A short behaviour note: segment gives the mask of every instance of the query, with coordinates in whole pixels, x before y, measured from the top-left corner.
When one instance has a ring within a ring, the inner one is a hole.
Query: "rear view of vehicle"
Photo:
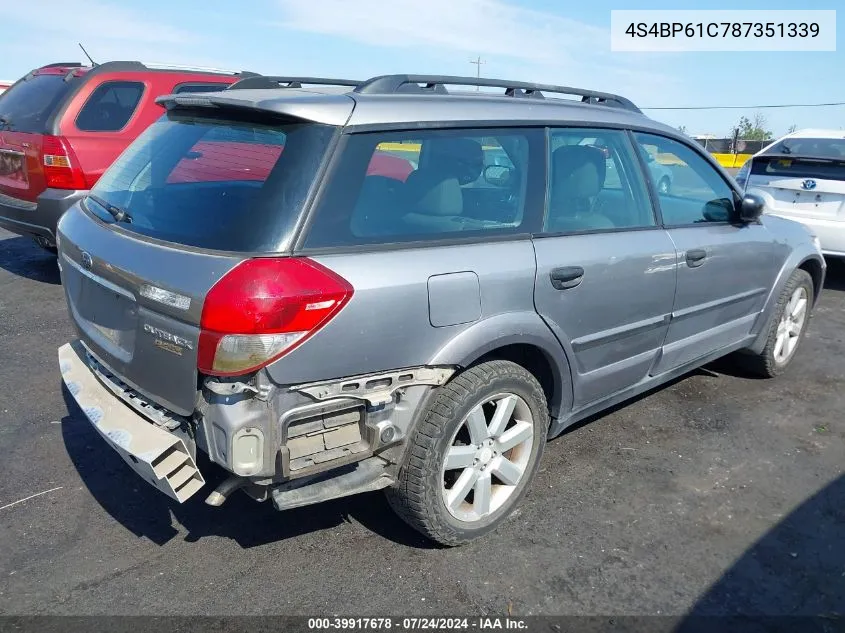
[[[39,244],[48,249],[55,248],[55,229],[59,218],[74,202],[82,198],[123,149],[163,113],[155,103],[156,97],[169,92],[223,89],[237,79],[236,75],[149,67],[137,62],[111,62],[88,68],[76,63],[57,63],[34,70],[13,84],[0,98],[0,226],[15,233],[34,237]]]
[[[761,195],[766,202],[767,212],[799,222],[807,226],[820,242],[822,251],[827,255],[845,257],[845,133],[838,131],[808,130],[792,134],[767,147],[749,161],[738,179],[747,191]]]

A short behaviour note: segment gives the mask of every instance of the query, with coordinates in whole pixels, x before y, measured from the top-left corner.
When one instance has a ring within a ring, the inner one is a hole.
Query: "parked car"
[[[11,81],[4,80],[0,80],[0,94],[2,94],[11,86],[13,82]]]
[[[0,100],[0,227],[22,235],[33,236],[42,247],[54,249],[56,224],[64,211],[84,196],[118,155],[150,124],[162,115],[162,108],[154,103],[162,94],[221,90],[241,78],[239,73],[146,65],[139,62],[108,62],[93,67],[72,63],[51,64],[34,70],[13,84]]]
[[[805,129],[789,134],[766,146],[742,166],[736,177],[737,182],[746,190],[759,195],[764,199],[769,213],[800,222],[807,226],[818,239],[825,255],[845,258],[845,130]]]
[[[105,440],[145,481],[181,503],[196,494],[206,482],[196,463],[197,449],[232,474],[205,499],[215,506],[239,489],[282,510],[380,488],[407,523],[432,539],[451,546],[467,542],[498,526],[519,504],[538,468],[546,441],[576,422],[734,351],[736,362],[765,377],[781,374],[794,358],[825,279],[825,261],[804,226],[763,213],[761,198],[741,195],[734,180],[695,142],[646,116],[622,96],[577,89],[471,78],[395,75],[332,88],[231,89],[218,93],[160,98],[168,113],[144,132],[58,223],[61,280],[78,339],[59,348],[59,366],[68,391]],[[687,172],[684,188],[665,195],[637,152],[651,146]],[[395,177],[372,173],[373,159],[397,148],[418,152],[409,174]],[[454,83],[504,88],[503,94],[449,92]],[[235,144],[218,160],[201,162],[210,142]],[[608,153],[580,141],[601,136]],[[615,182],[606,186],[607,160],[614,162]],[[553,98],[555,93],[575,94],[583,101]]]

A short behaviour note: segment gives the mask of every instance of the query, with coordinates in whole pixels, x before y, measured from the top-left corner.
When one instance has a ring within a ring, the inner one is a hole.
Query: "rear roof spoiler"
[[[155,99],[156,103],[170,110],[178,108],[194,108],[227,109],[238,111],[249,110],[263,112],[315,123],[342,126],[348,121],[355,103],[351,97],[344,95],[324,95],[315,93],[306,97],[288,100],[275,98],[256,100],[245,100],[227,90],[217,92],[203,93],[190,93],[163,95]]]

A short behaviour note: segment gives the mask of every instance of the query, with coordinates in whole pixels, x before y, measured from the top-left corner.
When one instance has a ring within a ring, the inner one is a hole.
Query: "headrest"
[[[429,170],[419,170],[412,173],[406,182],[406,192],[409,204],[408,212],[439,216],[454,216],[461,215],[463,210],[463,194],[459,182],[456,178],[444,177],[439,171]]]
[[[564,198],[587,198],[597,196],[603,188],[606,174],[606,160],[602,151],[594,147],[577,145],[561,146],[552,153],[552,186],[555,197]]]
[[[443,137],[426,140],[426,151],[429,155],[427,164],[440,170],[443,174],[456,178],[463,185],[476,181],[479,177],[484,166],[483,150],[481,144],[475,140],[467,138],[449,138]]]

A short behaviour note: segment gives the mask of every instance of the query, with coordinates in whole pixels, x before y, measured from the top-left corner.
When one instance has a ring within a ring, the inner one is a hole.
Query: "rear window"
[[[144,91],[144,84],[139,82],[121,81],[104,82],[94,90],[78,114],[76,121],[77,128],[84,131],[119,131],[128,123],[137,108]]]
[[[72,78],[66,81],[64,74],[39,74],[17,83],[0,96],[0,129],[11,131],[45,134],[49,132],[47,125],[50,118],[60,107],[78,79]]]
[[[828,138],[788,138],[780,141],[766,151],[767,155],[773,154],[809,157],[832,158],[845,160],[845,138],[832,139]]]
[[[845,158],[798,158],[764,155],[752,158],[751,174],[761,176],[792,178],[813,178],[825,180],[845,180]]]
[[[195,247],[229,251],[270,252],[284,250],[336,127],[286,120],[256,122],[247,118],[213,118],[200,113],[170,111],[138,137],[97,182],[86,204],[88,209],[106,222],[113,222],[118,209],[129,215],[119,224],[123,229],[158,239]]]

